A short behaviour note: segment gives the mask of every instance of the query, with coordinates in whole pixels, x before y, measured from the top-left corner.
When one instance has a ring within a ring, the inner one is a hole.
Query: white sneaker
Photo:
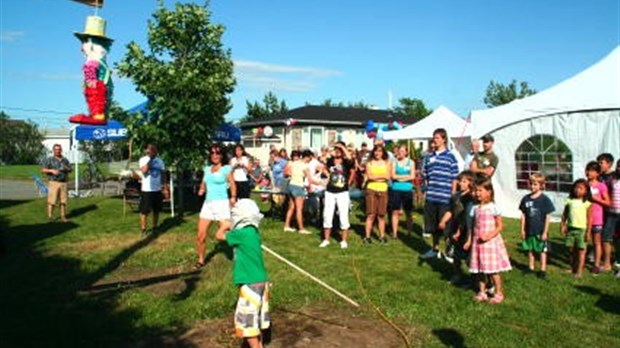
[[[444,258],[448,263],[453,264],[454,262],[454,258],[448,254],[443,254]]]
[[[424,233],[422,234],[423,238],[431,238],[432,235],[429,233]]]
[[[348,243],[345,241],[341,241],[340,244],[341,249],[347,249],[348,247]]]
[[[438,252],[433,249],[430,249],[425,253],[419,256],[423,259],[434,258],[438,256]]]
[[[305,235],[312,234],[312,232],[305,229],[302,229],[298,231],[299,234],[303,234]]]
[[[289,227],[284,227],[284,231],[287,232],[295,232],[297,231],[293,228]]]
[[[319,247],[322,248],[324,248],[328,246],[330,243],[330,241],[328,240],[324,240],[320,243]]]

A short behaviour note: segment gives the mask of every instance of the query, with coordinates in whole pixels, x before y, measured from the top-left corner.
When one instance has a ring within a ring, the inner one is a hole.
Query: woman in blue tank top
[[[415,162],[408,157],[408,151],[406,145],[400,145],[396,151],[396,158],[393,163],[391,177],[392,183],[390,189],[390,195],[389,199],[391,215],[392,237],[397,238],[400,214],[403,210],[406,215],[406,227],[409,232],[412,228],[413,192],[413,181],[415,177]]]

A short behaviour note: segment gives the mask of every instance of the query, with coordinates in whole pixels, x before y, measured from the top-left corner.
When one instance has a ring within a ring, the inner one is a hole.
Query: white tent
[[[470,136],[470,128],[468,123],[445,106],[440,106],[428,116],[421,120],[400,130],[388,131],[382,133],[385,140],[400,140],[404,139],[411,140],[422,140],[432,138],[434,130],[438,128],[445,128],[450,138],[462,138]]]
[[[413,124],[399,130],[381,132],[384,140],[413,140],[418,141],[431,139],[435,130],[439,128],[445,129],[449,138],[448,145],[450,149],[456,157],[459,165],[459,170],[463,170],[464,164],[463,154],[469,151],[470,142],[471,128],[471,124],[459,116],[443,105],[440,106],[429,115],[421,120]]]
[[[555,204],[556,214],[560,214],[571,183],[575,180],[584,176],[584,167],[587,162],[595,159],[598,154],[609,151],[615,158],[620,157],[620,47],[616,47],[613,51],[600,61],[578,74],[550,88],[528,97],[492,109],[471,111],[472,136],[479,137],[485,134],[492,134],[495,139],[494,149],[500,161],[494,178],[495,199],[506,216],[519,217],[518,203],[527,192],[527,178],[531,172],[541,172],[547,176],[547,194]]]

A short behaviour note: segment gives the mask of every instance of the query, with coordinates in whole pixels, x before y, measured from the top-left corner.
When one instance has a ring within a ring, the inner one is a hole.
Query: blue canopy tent
[[[224,123],[215,131],[215,135],[213,139],[214,141],[227,142],[241,142],[241,132],[240,128],[236,127],[231,124]]]
[[[79,141],[90,141],[94,140],[103,141],[114,141],[124,139],[127,137],[127,129],[121,122],[114,120],[109,120],[106,125],[79,125],[72,128],[72,145],[76,151],[74,151],[75,175],[75,193],[79,198],[79,172],[78,168],[79,164],[78,153],[77,149]]]

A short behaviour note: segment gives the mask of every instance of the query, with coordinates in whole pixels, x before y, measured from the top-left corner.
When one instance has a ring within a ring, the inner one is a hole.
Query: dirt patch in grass
[[[298,310],[279,309],[272,313],[272,329],[266,333],[268,343],[266,347],[285,348],[320,347],[324,348],[339,347],[380,347],[387,348],[406,347],[405,340],[387,323],[380,319],[370,318],[365,314],[358,311],[323,305],[316,305]],[[232,328],[232,312],[231,317],[226,319],[213,320],[201,322],[176,339],[199,347],[241,347],[241,341],[234,337],[234,332]],[[411,341],[414,331],[410,328],[401,328]]]

